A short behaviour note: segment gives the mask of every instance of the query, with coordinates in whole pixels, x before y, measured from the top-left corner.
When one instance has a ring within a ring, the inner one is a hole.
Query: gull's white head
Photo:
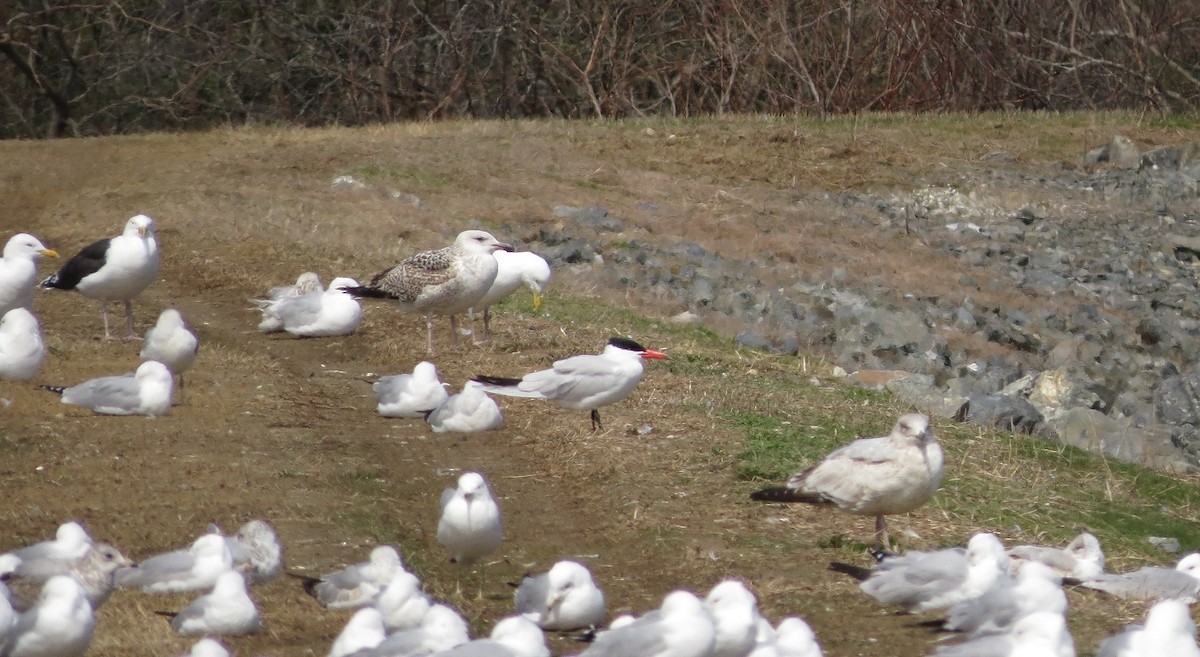
[[[223,536],[219,534],[213,534],[209,533],[197,538],[190,547],[191,554],[198,558],[202,558],[225,555],[231,561],[231,556]]]
[[[169,369],[162,362],[151,360],[146,360],[137,369],[135,375],[136,379],[141,383],[155,382],[169,385],[172,381],[172,376]]]
[[[82,526],[78,522],[70,521],[60,525],[56,531],[56,540],[57,542],[74,546],[79,545],[90,545],[93,541]]]
[[[536,657],[540,655],[549,655],[542,630],[535,624],[524,617],[514,616],[499,621],[490,633],[490,638],[510,649],[514,654],[524,657]]]
[[[458,493],[469,502],[478,499],[486,499],[490,497],[490,492],[486,483],[483,477],[477,473],[472,472],[468,472],[459,477],[458,484]]]
[[[229,598],[246,592],[246,585],[242,574],[235,570],[229,570],[218,576],[212,590],[212,596],[219,598]]]
[[[1150,609],[1146,617],[1145,628],[1146,632],[1164,636],[1185,634],[1196,637],[1196,626],[1192,619],[1189,604],[1185,600],[1167,599],[1158,602]]]
[[[1103,572],[1105,565],[1105,557],[1098,539],[1090,533],[1084,532],[1078,536],[1067,546],[1066,551],[1072,555],[1078,560],[1087,564],[1088,573],[1076,572],[1075,574],[1080,576],[1089,575],[1097,575]]]
[[[26,233],[14,235],[6,244],[2,254],[5,259],[20,258],[25,258],[36,261],[42,256],[57,258],[59,254],[55,251],[47,248],[35,237]]]
[[[433,383],[438,381],[438,376],[436,366],[432,363],[428,361],[421,361],[412,369],[412,376],[414,380]]]
[[[664,599],[660,607],[664,615],[693,615],[706,614],[703,602],[693,594],[687,591],[680,590],[669,593]]]
[[[919,443],[925,442],[933,439],[933,435],[929,430],[929,419],[926,415],[918,413],[902,415],[898,420],[892,431],[893,436],[909,439]]]
[[[370,554],[369,560],[373,564],[379,565],[396,566],[402,565],[401,557],[394,547],[387,545],[383,545],[375,547]]]
[[[121,553],[115,546],[107,543],[98,543],[90,553],[89,560],[97,566],[99,571],[106,573],[110,573],[115,572],[118,568],[135,566],[134,562]]]
[[[322,291],[323,287],[318,274],[314,272],[303,272],[297,279],[295,285],[295,290],[297,295],[301,295],[316,291]]]
[[[194,644],[189,654],[189,657],[229,657],[229,653],[220,643],[213,639],[209,638],[204,638]]]
[[[757,601],[753,593],[741,582],[734,580],[726,580],[715,586],[705,598],[705,603],[709,608],[717,611],[741,609],[752,609],[756,607]]]
[[[990,533],[978,533],[969,540],[967,547],[967,559],[969,564],[973,566],[987,562],[991,562],[1005,567],[1009,561],[1003,545],[998,537]]]
[[[37,333],[39,330],[39,325],[34,315],[27,308],[13,308],[4,314],[0,321],[0,333],[11,335],[19,335]]]
[[[37,606],[52,606],[44,604],[53,601],[57,602],[80,599],[86,602],[85,591],[76,579],[67,575],[57,575],[48,579],[43,586],[38,599]]]
[[[148,216],[139,214],[129,219],[125,227],[123,234],[127,236],[137,236],[145,238],[154,237],[155,233],[155,222]]]
[[[547,578],[552,591],[566,593],[573,589],[591,584],[593,579],[587,568],[578,562],[564,560],[554,564],[548,572]]]
[[[184,328],[185,324],[181,314],[177,309],[169,308],[162,311],[156,323],[156,328],[169,329]]]
[[[478,230],[467,230],[460,233],[455,240],[455,247],[460,250],[477,253],[485,253],[490,254],[500,250],[511,251],[513,246],[498,241],[495,237],[486,231]]]
[[[1176,566],[1176,570],[1185,573],[1194,578],[1200,579],[1200,553],[1192,553],[1182,558]]]

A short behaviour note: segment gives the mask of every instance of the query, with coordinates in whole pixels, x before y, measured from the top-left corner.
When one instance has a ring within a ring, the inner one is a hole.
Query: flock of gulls
[[[1174,569],[1149,567],[1125,574],[1105,573],[1103,552],[1095,536],[1084,532],[1065,548],[1023,546],[1006,549],[995,534],[978,533],[963,547],[930,552],[892,553],[885,517],[921,508],[941,486],[945,457],[925,415],[902,415],[887,436],[855,439],[781,485],[754,492],[753,501],[816,504],[875,518],[878,546],[870,567],[834,562],[829,567],[856,579],[863,593],[904,613],[939,614],[925,625],[940,636],[931,655],[946,657],[1075,657],[1075,645],[1067,629],[1064,583],[1150,604],[1144,622],[1102,642],[1099,657],[1200,657],[1189,606],[1200,597],[1200,554],[1186,555]],[[752,590],[737,580],[720,581],[703,599],[684,589],[667,593],[658,609],[608,620],[605,596],[584,564],[566,560],[516,586],[513,615],[498,621],[487,638],[470,639],[466,622],[450,605],[429,598],[394,546],[380,545],[364,561],[316,578],[290,573],[323,608],[354,610],[329,650],[329,657],[392,657],[420,655],[463,657],[549,657],[544,632],[581,632],[581,657],[809,657],[822,655],[812,629],[800,618],[786,618],[774,625],[762,616]],[[81,525],[69,520],[49,540],[0,554],[0,657],[73,657],[86,653],[95,630],[95,610],[119,587],[148,593],[199,593],[182,611],[164,613],[180,636],[201,637],[189,654],[198,657],[228,656],[219,638],[259,633],[264,624],[249,588],[284,574],[281,542],[271,524],[253,519],[231,537],[212,526],[186,548],[133,562],[111,544],[93,541]],[[391,298],[402,311],[426,314],[428,352],[433,353],[433,317],[450,316],[452,342],[460,337],[456,316],[483,312],[485,340],[491,335],[489,306],[525,285],[533,291],[536,308],[550,277],[549,265],[533,253],[518,253],[483,230],[466,230],[449,247],[415,254],[360,285],[353,277],[335,277],[327,289],[312,271],[252,302],[263,314],[258,330],[312,338],[352,334],[363,320],[360,298]],[[73,386],[43,386],[69,403],[106,415],[168,415],[176,386],[196,359],[200,345],[177,310],[165,309],[143,340],[134,330],[132,300],[157,278],[160,262],[153,219],[140,214],[128,220],[123,233],[84,248],[39,285],[45,289],[75,290],[102,303],[105,339],[113,339],[108,320],[109,302],[124,302],[128,340],[142,340],[141,365],[131,374],[92,379]],[[422,361],[409,373],[382,377],[373,384],[380,416],[424,419],[435,432],[483,432],[502,426],[500,408],[487,393],[548,400],[569,409],[589,411],[593,431],[601,428],[599,409],[628,397],[644,375],[644,361],[668,356],[617,336],[599,353],[574,356],[520,377],[478,375],[450,395],[431,361]],[[33,380],[46,356],[39,325],[31,311],[39,259],[59,256],[30,234],[11,237],[0,260],[0,379]],[[503,546],[502,516],[482,473],[468,472],[443,493],[436,538],[455,563],[478,564]]]

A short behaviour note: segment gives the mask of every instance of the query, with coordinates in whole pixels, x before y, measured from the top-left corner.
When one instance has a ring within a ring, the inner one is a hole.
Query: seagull
[[[469,642],[468,628],[464,619],[454,610],[442,604],[435,604],[428,611],[418,627],[392,633],[384,641],[374,648],[357,653],[354,657],[393,657],[397,655],[431,655]]]
[[[386,584],[374,603],[375,608],[381,613],[384,625],[389,632],[393,632],[418,627],[432,605],[429,599],[421,590],[420,582],[415,575],[406,571],[397,571]]]
[[[79,657],[88,650],[95,628],[95,621],[93,611],[80,584],[69,576],[59,575],[47,580],[35,605],[17,617],[0,646],[0,656],[9,657]]]
[[[716,585],[705,598],[705,606],[709,613],[715,630],[715,642],[709,657],[745,657],[755,647],[759,615],[756,598],[742,583],[734,580],[727,580]]]
[[[115,586],[114,577],[115,571],[123,567],[130,567],[135,565],[115,547],[107,543],[89,544],[85,553],[77,558],[60,562],[57,566],[21,571],[19,565],[13,572],[6,575],[0,574],[0,579],[10,587],[12,604],[20,609],[25,609],[32,605],[37,593],[49,577],[59,575],[69,575],[82,586],[86,597],[93,610],[98,609],[110,596]]]
[[[356,296],[371,298],[386,298],[398,300],[401,312],[424,312],[427,320],[427,352],[433,353],[433,315],[449,315],[453,342],[457,345],[457,325],[455,316],[467,311],[485,295],[496,276],[498,266],[493,253],[500,250],[511,251],[512,246],[500,242],[488,232],[477,230],[468,230],[460,233],[452,245],[441,249],[421,252],[407,258],[395,266],[376,274],[368,285],[347,287],[347,291]]]
[[[294,285],[289,285],[274,287],[268,291],[266,300],[251,300],[256,304],[278,300],[287,297],[301,296],[313,292],[323,292],[324,288],[317,273],[311,271],[300,274]]]
[[[217,578],[211,592],[196,599],[181,611],[171,615],[170,625],[180,636],[242,636],[257,633],[262,627],[257,609],[249,596],[244,579],[240,573],[231,570],[223,573]]]
[[[775,629],[774,648],[778,657],[822,657],[822,653],[812,629],[806,622],[799,618],[790,617],[783,619]]]
[[[800,502],[812,504],[832,504],[847,512],[876,517],[876,540],[889,551],[886,516],[913,511],[927,502],[939,487],[943,476],[944,455],[940,445],[930,429],[928,416],[914,413],[901,416],[888,436],[858,439],[834,451],[818,464],[792,476],[785,486],[767,488],[751,494],[753,500],[772,502]]]
[[[1133,572],[1124,574],[1102,574],[1079,581],[1079,585],[1104,592],[1119,598],[1149,600],[1164,598],[1176,598],[1194,602],[1200,597],[1200,553],[1192,553],[1182,558],[1174,569],[1147,566]]]
[[[379,610],[373,607],[366,607],[358,610],[349,620],[332,644],[328,657],[344,657],[360,650],[368,650],[376,647],[384,640],[387,634],[382,615]]]
[[[183,388],[183,373],[191,368],[197,356],[199,348],[198,339],[187,327],[181,314],[176,309],[166,309],[160,314],[155,326],[147,331],[140,354],[141,360],[154,360],[165,364],[172,374],[178,376],[180,389]]]
[[[533,308],[536,312],[541,307],[542,295],[551,277],[551,270],[547,261],[537,254],[530,252],[518,252],[498,251],[494,254],[498,265],[497,274],[486,294],[472,307],[472,312],[478,309],[483,310],[485,336],[490,338],[490,307],[502,299],[512,294],[524,283],[533,293]]]
[[[86,555],[92,549],[93,541],[81,525],[73,520],[60,524],[53,539],[40,542],[6,554],[16,560],[17,564],[13,573],[23,577],[43,581],[52,576],[66,574],[75,562]]]
[[[1020,618],[1038,612],[1066,613],[1067,599],[1062,587],[1062,577],[1047,565],[1037,562],[1026,562],[1020,566],[1016,579],[1003,576],[990,588],[980,596],[958,602],[950,609],[941,629],[977,635],[1008,632]]]
[[[959,644],[940,647],[933,653],[935,657],[1075,657],[1074,643],[1067,629],[1064,615],[1048,612],[1039,612],[1020,619],[1010,633],[983,635]]]
[[[301,577],[306,591],[311,595],[324,607],[335,609],[353,609],[374,604],[386,584],[391,581],[394,575],[405,570],[400,555],[393,546],[382,545],[373,549],[367,562],[355,564],[318,578]]]
[[[37,264],[42,256],[57,258],[59,253],[45,247],[37,238],[26,233],[14,235],[6,244],[0,262],[0,316],[15,308],[31,309],[32,305],[37,273]]]
[[[248,578],[250,583],[257,584],[268,582],[277,578],[282,570],[282,552],[277,534],[272,526],[264,520],[251,520],[243,525],[233,537],[226,537],[226,544],[231,553],[233,568]]]
[[[488,431],[500,428],[503,424],[503,418],[497,403],[484,392],[482,384],[475,381],[468,381],[461,392],[450,396],[438,405],[425,419],[435,433],[471,433]]]
[[[147,593],[174,593],[207,590],[215,585],[219,577],[233,568],[232,556],[223,536],[216,533],[208,533],[196,539],[188,549],[170,552],[158,555],[141,562],[137,567],[119,569],[116,574],[117,585],[126,588],[138,588]]]
[[[955,548],[930,552],[911,551],[905,554],[884,557],[870,570],[835,562],[830,565],[830,569],[848,574],[861,581],[860,589],[884,605],[900,605],[905,612],[922,612],[949,607],[961,601],[983,595],[1008,569],[1008,559],[1001,541],[992,533],[978,533],[971,538],[966,549]]]
[[[100,414],[111,415],[146,415],[152,417],[165,415],[170,411],[173,389],[171,372],[165,365],[157,361],[150,360],[142,363],[133,374],[97,378],[69,387],[43,385],[39,387],[62,395],[61,403],[87,407]]]
[[[467,472],[459,477],[457,488],[446,488],[441,495],[441,516],[438,524],[437,535],[438,543],[451,552],[453,561],[457,563],[470,564],[498,549],[502,542],[502,527],[499,510],[483,477],[477,473]]]
[[[299,296],[283,297],[262,308],[263,318],[258,327],[264,334],[284,331],[300,337],[329,337],[353,334],[360,324],[363,316],[361,305],[347,290],[356,287],[358,282],[351,278],[340,277],[334,279],[329,288],[321,292],[312,292]]]
[[[664,353],[646,348],[629,339],[614,337],[609,339],[604,350],[599,355],[580,355],[554,362],[552,368],[527,374],[518,379],[480,375],[472,379],[483,384],[485,390],[501,395],[547,399],[567,408],[591,411],[592,431],[602,428],[598,408],[620,401],[628,396],[641,380],[644,371],[642,359],[668,359]]]
[[[86,297],[102,300],[105,339],[113,339],[108,327],[108,305],[110,301],[124,301],[128,329],[127,340],[140,340],[134,330],[132,299],[148,287],[156,278],[160,267],[160,259],[153,220],[145,215],[137,215],[128,220],[122,235],[97,241],[86,247],[67,261],[59,271],[41,282],[41,287],[50,289],[77,290]]]
[[[1016,564],[1028,561],[1040,562],[1049,566],[1065,577],[1084,579],[1098,576],[1104,572],[1105,558],[1098,539],[1090,533],[1083,532],[1070,542],[1065,549],[1040,546],[1020,546],[1009,549],[1009,554]]]
[[[205,638],[196,642],[188,653],[179,657],[229,657],[229,653],[227,649],[216,640],[209,638]]]
[[[1181,600],[1169,599],[1157,602],[1148,612],[1144,626],[1132,625],[1125,632],[1105,639],[1100,646],[1096,657],[1149,657],[1153,656],[1190,657],[1200,657],[1200,649],[1196,641],[1196,626],[1192,619],[1187,603]]]
[[[45,349],[38,321],[30,311],[22,306],[6,311],[0,319],[0,378],[18,381],[27,381],[36,376],[44,361]]]
[[[529,620],[519,616],[502,619],[496,624],[488,638],[472,641],[435,654],[439,657],[550,657],[550,652],[546,645],[545,638],[540,628]]]
[[[525,576],[514,593],[514,603],[518,614],[545,630],[564,631],[594,627],[603,622],[606,612],[604,593],[595,585],[591,574],[585,566],[575,561],[564,560],[556,563],[545,573],[537,576]]]
[[[716,639],[716,630],[704,604],[694,595],[686,591],[675,591],[666,596],[660,609],[619,626],[615,623],[608,629],[597,634],[594,643],[578,657],[626,657],[632,655],[653,655],[657,657],[706,657],[712,653]]]
[[[382,417],[421,418],[444,401],[449,395],[439,379],[435,364],[423,360],[414,367],[411,374],[384,376],[372,385],[378,402],[377,411]]]

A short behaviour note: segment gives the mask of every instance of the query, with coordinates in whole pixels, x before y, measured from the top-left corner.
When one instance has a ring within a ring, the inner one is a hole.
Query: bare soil
[[[47,538],[61,521],[79,519],[96,539],[113,542],[135,559],[185,545],[214,521],[230,531],[249,518],[268,518],[281,532],[288,571],[317,575],[364,558],[375,543],[395,543],[431,594],[461,609],[480,635],[512,610],[509,583],[569,556],[591,565],[615,612],[647,610],[675,587],[704,592],[724,577],[740,577],[756,591],[767,616],[804,615],[830,656],[902,657],[929,653],[932,638],[910,618],[881,608],[825,565],[832,559],[865,562],[864,554],[829,537],[869,541],[872,520],[808,509],[750,504],[746,494],[758,485],[733,476],[743,437],[720,416],[723,408],[802,404],[738,383],[764,369],[807,380],[810,363],[721,348],[656,323],[632,323],[624,312],[578,308],[599,301],[662,318],[683,308],[613,289],[587,268],[557,271],[545,312],[532,314],[525,296],[497,311],[490,345],[448,347],[448,322],[438,320],[434,362],[455,387],[475,373],[512,375],[547,366],[558,357],[597,351],[611,334],[631,335],[648,346],[665,349],[680,362],[651,363],[644,381],[628,400],[603,410],[606,430],[591,434],[586,414],[528,400],[501,400],[507,423],[500,431],[470,436],[435,435],[421,422],[379,418],[368,380],[407,370],[424,357],[424,320],[368,301],[364,326],[351,337],[305,340],[259,334],[248,299],[307,270],[362,279],[416,250],[441,246],[467,225],[482,224],[519,240],[555,223],[550,206],[601,204],[631,220],[629,238],[686,239],[753,251],[756,222],[795,226],[810,243],[828,234],[825,249],[886,247],[779,210],[791,188],[851,186],[873,178],[895,183],[928,173],[947,146],[920,161],[883,132],[793,137],[794,130],[745,122],[656,127],[545,123],[417,124],[350,130],[250,130],[50,142],[8,142],[0,150],[0,227],[4,236],[28,230],[67,257],[98,237],[114,234],[132,214],[147,213],[158,221],[163,276],[134,303],[140,332],[166,307],[178,307],[202,340],[201,356],[171,414],[160,419],[100,417],[27,384],[0,383],[1,461],[0,550]],[[100,341],[100,305],[73,293],[39,293],[35,304],[51,353],[36,383],[68,384],[136,367],[138,344]],[[483,570],[483,599],[476,599],[476,574],[450,564],[435,540],[439,493],[466,469],[486,475],[506,518],[504,554]],[[267,627],[259,636],[224,641],[238,655],[323,655],[350,614],[321,609],[286,577],[253,590]],[[189,598],[119,591],[99,612],[92,655],[170,655],[188,648],[153,611],[180,609]],[[1085,594],[1070,594],[1081,655],[1136,613]],[[932,507],[893,521],[916,548],[961,543],[972,530]],[[704,353],[724,371],[698,377],[681,364],[688,353]],[[675,209],[672,219],[638,215],[641,198]],[[349,173],[369,183],[364,190],[334,188],[331,180]],[[579,650],[569,639],[555,638],[555,655]],[[419,196],[422,208],[388,193],[394,189]],[[990,147],[962,141],[958,158]],[[1077,139],[1084,146],[1100,131],[1084,127]],[[899,257],[920,244],[894,245]]]

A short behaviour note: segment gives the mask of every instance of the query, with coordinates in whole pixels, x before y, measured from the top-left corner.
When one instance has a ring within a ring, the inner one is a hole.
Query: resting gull
[[[23,573],[19,566],[13,573],[0,577],[9,587],[14,605],[23,610],[31,605],[41,587],[49,577],[57,575],[69,575],[83,587],[85,595],[93,609],[98,609],[110,596],[115,587],[114,577],[115,571],[123,567],[129,567],[135,565],[115,547],[107,543],[90,544],[82,556],[50,566],[48,562],[43,562],[42,566],[26,568]]]
[[[1084,531],[1074,539],[1064,548],[1057,548],[1041,546],[1018,546],[1010,549],[1009,554],[1015,565],[1028,561],[1039,562],[1051,567],[1062,576],[1083,579],[1098,576],[1104,572],[1105,557],[1098,539],[1090,533]]]
[[[551,277],[551,270],[547,261],[537,254],[530,252],[510,252],[501,250],[494,253],[498,266],[496,277],[486,294],[473,306],[472,311],[483,309],[484,331],[485,336],[490,338],[490,307],[494,304],[513,293],[523,284],[531,290],[533,295],[533,309],[537,311],[541,307],[542,295]]]
[[[155,280],[160,266],[160,257],[156,240],[154,220],[145,215],[137,215],[128,220],[123,233],[119,236],[103,239],[93,243],[68,260],[59,271],[41,282],[42,287],[52,289],[77,290],[86,297],[102,300],[105,339],[113,339],[108,327],[108,304],[112,301],[124,301],[128,330],[126,340],[141,340],[134,330],[132,300]]]
[[[1131,573],[1119,574],[1101,574],[1078,581],[1081,586],[1105,592],[1118,598],[1149,600],[1164,598],[1176,598],[1194,602],[1200,597],[1200,553],[1192,553],[1182,558],[1174,569],[1147,566]]]
[[[705,605],[713,622],[715,633],[714,646],[709,657],[745,657],[755,646],[760,615],[758,610],[756,597],[741,582],[734,580],[726,580],[715,586],[705,598]]]
[[[398,655],[431,655],[469,642],[468,626],[459,613],[443,604],[435,604],[427,612],[418,627],[394,632],[375,648],[356,653],[354,657],[394,657]]]
[[[493,253],[500,250],[511,250],[511,246],[500,242],[488,232],[477,230],[466,230],[458,235],[453,245],[441,249],[421,252],[407,258],[396,265],[375,275],[367,286],[347,286],[347,291],[359,297],[396,299],[403,312],[424,312],[427,320],[427,352],[433,353],[433,315],[450,315],[453,344],[457,344],[458,334],[455,315],[465,312],[485,295],[496,275],[497,264]]]
[[[675,591],[666,596],[659,610],[650,612],[636,619],[619,625],[614,621],[610,628],[597,634],[594,642],[579,657],[625,657],[631,655],[654,655],[658,657],[707,657],[714,650],[716,633],[712,620],[703,603],[694,595],[686,591]]]
[[[981,635],[963,643],[940,647],[932,654],[936,657],[1075,657],[1074,642],[1067,629],[1065,618],[1061,613],[1039,612],[1024,617],[1018,621],[1009,633]]]
[[[383,417],[414,418],[425,417],[428,412],[438,407],[449,395],[438,377],[436,366],[429,361],[422,361],[414,367],[411,374],[404,374],[384,376],[374,383],[373,387],[377,400],[377,412]]]
[[[405,570],[400,556],[394,547],[385,545],[375,547],[371,552],[368,561],[351,565],[318,578],[298,576],[304,583],[305,590],[317,600],[322,606],[333,609],[352,609],[374,604],[385,587],[395,574]]]
[[[1096,657],[1148,657],[1152,656],[1189,657],[1200,657],[1200,649],[1196,642],[1196,628],[1187,603],[1181,600],[1161,600],[1148,611],[1144,625],[1132,625],[1125,632],[1108,638],[1101,643]]]
[[[197,538],[188,549],[174,551],[158,555],[141,562],[137,567],[119,569],[116,574],[117,585],[126,588],[140,588],[143,592],[155,594],[208,590],[212,588],[223,573],[233,570],[232,556],[223,536],[216,533],[210,533]]]
[[[18,616],[0,646],[0,655],[7,657],[78,657],[86,653],[92,639],[95,627],[94,614],[81,585],[69,576],[59,575],[50,578],[44,585],[35,605]]]
[[[188,329],[180,312],[174,309],[165,309],[160,315],[155,325],[147,331],[140,354],[141,360],[153,360],[161,362],[175,375],[179,377],[179,385],[181,392],[184,384],[183,373],[191,368],[198,354],[199,344],[197,337]]]
[[[37,280],[37,264],[42,256],[58,258],[57,252],[47,248],[35,237],[25,233],[14,235],[6,244],[0,262],[0,316],[15,308],[31,309]]]
[[[244,579],[240,573],[231,570],[223,573],[216,579],[211,592],[196,599],[178,613],[159,612],[171,617],[170,625],[180,636],[242,636],[257,633],[262,627],[257,608],[248,593]]]
[[[419,626],[432,604],[421,588],[420,582],[416,576],[406,571],[397,571],[385,585],[373,606],[381,613],[384,626],[391,632],[413,628]]]
[[[328,289],[320,292],[310,292],[304,295],[283,297],[262,308],[263,318],[258,327],[263,333],[284,332],[301,337],[332,337],[352,334],[362,321],[362,308],[358,301],[347,290],[356,287],[358,282],[351,278],[340,277],[334,279]]]
[[[1040,612],[1066,613],[1067,599],[1062,587],[1062,577],[1047,565],[1037,562],[1026,562],[1021,564],[1015,579],[1003,576],[985,592],[977,597],[961,601],[950,608],[941,629],[972,634],[989,634],[1009,631],[1018,620],[1030,614]]]
[[[938,489],[942,481],[944,457],[940,444],[930,430],[928,416],[914,413],[901,416],[888,436],[858,439],[830,454],[818,464],[792,476],[786,486],[769,488],[750,494],[753,500],[772,502],[800,502],[812,504],[831,504],[851,513],[876,516],[876,539],[885,549],[889,549],[886,516],[913,511],[926,503]]]
[[[28,309],[19,307],[7,311],[0,320],[0,379],[27,381],[36,376],[44,361],[45,349],[38,321]]]
[[[481,384],[474,381],[468,381],[461,392],[448,397],[433,410],[425,419],[435,433],[472,433],[494,430],[503,426],[503,418],[497,403],[485,393]]]
[[[215,640],[210,638],[205,638],[196,642],[191,648],[189,652],[179,657],[230,657],[230,653],[222,644]]]
[[[595,355],[580,355],[554,362],[552,368],[529,373],[518,379],[481,375],[473,378],[484,385],[484,389],[500,395],[547,399],[567,408],[590,411],[593,432],[601,428],[599,408],[619,401],[628,396],[641,380],[644,372],[643,359],[667,359],[664,353],[646,348],[629,339],[614,337],[609,340],[602,353]]]
[[[282,551],[277,534],[272,526],[265,520],[256,519],[246,522],[233,537],[226,537],[226,544],[231,553],[233,568],[244,575],[252,584],[259,584],[275,580],[282,570]]]
[[[24,577],[44,580],[54,575],[65,574],[76,560],[86,555],[93,545],[93,540],[79,523],[72,520],[59,525],[56,530],[55,538],[37,543],[8,553],[3,556],[11,556],[16,562],[13,572]]]
[[[598,626],[604,620],[606,612],[604,593],[595,585],[591,574],[586,567],[576,561],[564,560],[556,563],[545,573],[535,576],[525,576],[513,595],[517,613],[545,630],[564,631]]]
[[[61,403],[83,406],[91,409],[97,413],[109,415],[146,415],[152,417],[166,415],[170,411],[173,389],[171,371],[159,361],[144,361],[133,374],[97,378],[69,387],[44,385],[40,387],[62,395]]]
[[[377,646],[383,641],[387,634],[382,615],[380,611],[373,607],[366,607],[358,610],[352,615],[334,641],[327,657],[345,657],[361,650],[368,650]]]
[[[294,284],[274,287],[268,291],[266,300],[251,300],[257,304],[268,303],[285,297],[300,296],[313,292],[323,292],[324,288],[317,273],[311,271],[300,274]]]
[[[439,657],[550,657],[550,652],[546,645],[545,638],[540,628],[527,619],[517,616],[503,619],[496,624],[488,638],[471,641],[435,654]]]

